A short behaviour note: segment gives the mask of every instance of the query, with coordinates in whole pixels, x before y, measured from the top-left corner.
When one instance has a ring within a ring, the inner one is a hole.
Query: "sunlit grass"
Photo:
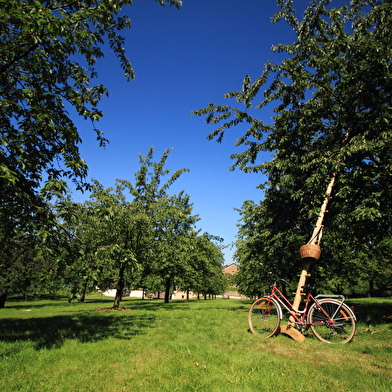
[[[392,391],[392,346],[391,331],[392,299],[352,301],[359,319],[357,334],[353,342],[346,345],[330,345],[320,342],[309,333],[304,343],[298,343],[283,335],[268,339],[259,339],[247,331],[246,317],[250,302],[242,300],[227,300],[176,302],[165,304],[160,301],[125,300],[122,306],[133,310],[102,312],[96,310],[111,307],[112,300],[93,295],[83,304],[74,303],[68,304],[66,300],[48,301],[14,302],[7,303],[7,308],[0,310],[0,391],[65,391],[117,391],[145,392],[150,391],[290,391],[367,391],[385,392]]]

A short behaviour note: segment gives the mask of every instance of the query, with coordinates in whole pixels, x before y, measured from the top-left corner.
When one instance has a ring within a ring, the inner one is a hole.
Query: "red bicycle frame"
[[[294,319],[296,323],[307,326],[312,325],[323,325],[327,323],[332,326],[334,323],[330,316],[326,313],[321,305],[313,295],[309,291],[306,297],[305,306],[303,310],[295,309],[292,304],[284,295],[278,288],[275,283],[270,287],[272,287],[270,295],[268,296],[268,300],[275,299],[280,305],[284,307],[287,311]],[[306,319],[309,306],[310,302],[314,302],[326,318],[326,321],[322,321],[314,323],[307,322]],[[316,297],[341,298],[343,297],[339,295],[319,295]],[[279,317],[282,319],[282,312]],[[340,309],[339,307],[336,312]]]

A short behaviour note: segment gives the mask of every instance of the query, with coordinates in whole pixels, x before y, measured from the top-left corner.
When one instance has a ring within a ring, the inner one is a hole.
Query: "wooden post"
[[[314,229],[311,237],[308,244],[315,245],[320,245],[322,235],[323,225],[324,216],[327,211],[326,209],[330,198],[331,198],[332,189],[335,183],[336,179],[337,173],[334,173],[327,188],[326,196],[321,207],[319,215]],[[317,260],[316,258],[307,257],[302,259],[303,261],[303,266],[301,274],[299,280],[293,304],[294,309],[299,309],[300,304],[301,302],[302,286],[304,286],[306,282],[306,278],[311,264]],[[294,319],[291,315],[287,326],[283,326],[280,328],[280,332],[288,335],[297,341],[302,342],[305,340],[304,335],[294,328],[295,324]]]
[[[307,244],[320,244],[322,233],[324,216],[327,211],[326,209],[329,201],[331,197],[332,190],[336,180],[337,173],[335,172],[333,175],[327,188],[326,196],[321,207],[319,216],[318,217],[315,227],[310,240]]]

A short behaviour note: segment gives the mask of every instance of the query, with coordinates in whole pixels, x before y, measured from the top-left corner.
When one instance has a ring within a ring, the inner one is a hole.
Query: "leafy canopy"
[[[287,266],[295,262],[289,259],[289,251],[303,244],[316,220],[328,183],[333,173],[337,173],[338,179],[325,223],[332,238],[330,243],[352,252],[366,249],[368,256],[373,247],[391,237],[392,218],[390,201],[392,170],[392,106],[392,1],[351,0],[350,4],[332,0],[316,0],[311,2],[300,19],[297,15],[292,0],[277,0],[280,10],[273,18],[274,22],[283,20],[291,26],[296,35],[295,42],[273,46],[273,52],[286,55],[280,63],[267,62],[260,76],[253,80],[249,74],[245,76],[241,90],[228,93],[224,98],[236,100],[234,106],[211,104],[193,113],[199,116],[206,116],[206,122],[216,128],[207,138],[221,140],[227,132],[241,124],[247,125],[247,130],[237,140],[236,146],[244,148],[243,152],[233,154],[234,166],[246,172],[261,172],[267,175],[268,181],[260,186],[264,191],[264,198],[259,207],[245,204],[243,209],[244,229],[241,234],[242,247],[237,256],[248,255],[248,261],[261,256],[262,251],[271,256],[270,264],[284,262]],[[270,123],[259,120],[259,112],[272,105],[275,114]],[[274,155],[270,161],[259,163],[259,153],[267,151]],[[249,255],[250,244],[254,253]]]
[[[134,71],[124,49],[124,39],[118,33],[130,27],[130,19],[122,13],[122,7],[132,4],[132,0],[117,1],[109,0],[67,1],[63,0],[31,1],[8,0],[1,1],[0,14],[0,119],[0,175],[3,201],[14,197],[38,203],[36,192],[42,181],[47,181],[41,195],[65,191],[65,182],[61,179],[72,179],[78,189],[85,189],[88,184],[84,181],[87,171],[87,165],[80,155],[78,146],[81,141],[78,131],[72,119],[72,112],[91,121],[101,147],[107,142],[101,131],[94,124],[103,116],[98,107],[101,98],[108,93],[102,84],[93,84],[93,79],[98,75],[94,67],[98,59],[104,56],[103,45],[105,41],[118,58],[127,80],[134,78]],[[159,4],[180,7],[181,0],[156,0]]]
[[[103,116],[97,105],[108,90],[102,85],[94,82],[97,73],[94,67],[98,59],[104,56],[103,46],[106,42],[117,57],[127,80],[134,78],[134,72],[124,50],[124,39],[120,36],[121,31],[130,27],[130,19],[122,13],[122,7],[132,4],[132,0],[89,0],[85,1],[47,0],[0,0],[0,222],[0,238],[3,260],[0,265],[2,271],[0,282],[5,282],[15,261],[15,243],[9,239],[22,237],[25,233],[39,233],[30,247],[35,247],[50,234],[50,225],[55,226],[55,219],[46,200],[53,196],[65,193],[67,180],[73,180],[76,190],[89,188],[86,182],[87,164],[79,154],[80,135],[72,119],[75,114],[90,120],[100,146],[108,142],[95,124]],[[173,5],[179,9],[181,0],[155,0],[161,5]],[[6,295],[7,284],[2,284],[0,295]]]

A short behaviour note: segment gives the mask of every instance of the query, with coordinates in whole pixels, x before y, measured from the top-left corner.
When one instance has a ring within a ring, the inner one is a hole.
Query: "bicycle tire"
[[[268,338],[274,336],[278,332],[280,324],[281,318],[281,310],[280,306],[274,299],[267,297],[263,297],[256,300],[251,306],[248,313],[248,322],[249,328],[252,333],[257,336]]]
[[[324,299],[318,301],[321,307],[328,315],[332,322],[330,326],[328,323],[327,318],[316,303],[311,306],[308,316],[308,322],[312,323],[310,326],[313,333],[320,341],[332,344],[344,344],[350,342],[355,335],[356,327],[356,321],[354,313],[352,311],[347,305],[343,304],[339,301],[332,299]],[[313,324],[314,323],[320,323],[320,322],[324,324]]]

